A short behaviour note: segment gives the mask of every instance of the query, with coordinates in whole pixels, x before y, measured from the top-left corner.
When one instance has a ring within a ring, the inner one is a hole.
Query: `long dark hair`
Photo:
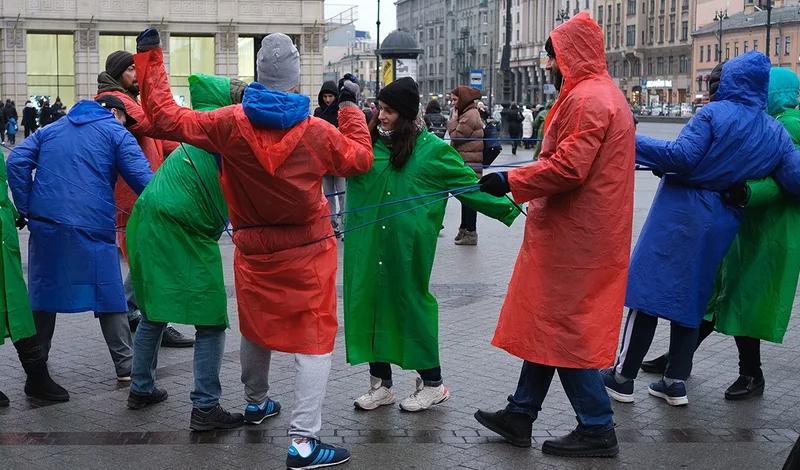
[[[410,158],[414,150],[418,131],[418,127],[415,121],[399,115],[394,125],[392,136],[392,145],[390,151],[390,163],[392,167],[398,170],[403,168]],[[375,112],[368,126],[373,144],[377,142],[380,138],[378,130],[379,122],[378,118],[379,113]]]

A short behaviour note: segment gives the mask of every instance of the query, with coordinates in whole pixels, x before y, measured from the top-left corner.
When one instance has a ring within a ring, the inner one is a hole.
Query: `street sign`
[[[470,71],[470,86],[475,89],[482,90],[482,82],[483,74],[482,69],[474,69]]]
[[[544,84],[543,89],[545,94],[548,95],[552,95],[556,93],[556,89],[554,85],[552,84]]]

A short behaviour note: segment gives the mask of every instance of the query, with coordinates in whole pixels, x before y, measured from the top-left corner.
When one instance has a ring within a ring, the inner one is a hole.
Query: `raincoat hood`
[[[94,101],[88,100],[82,100],[76,104],[68,114],[67,117],[70,122],[75,125],[81,125],[105,119],[115,119],[112,113]]]
[[[327,81],[323,83],[323,84],[319,92],[318,97],[318,103],[321,108],[326,108],[328,107],[323,100],[323,94],[331,94],[336,98],[338,94],[337,85],[334,81]],[[336,99],[335,101],[331,104],[336,104]]]
[[[274,129],[289,129],[305,119],[309,116],[310,99],[306,96],[295,93],[286,93],[270,89],[257,82],[253,82],[246,88],[242,104],[245,115],[255,127]]]
[[[767,112],[774,117],[780,114],[786,110],[795,108],[799,105],[798,94],[800,90],[800,80],[796,74],[787,68],[776,67],[770,70]]]
[[[556,60],[565,82],[563,89],[574,86],[580,80],[591,75],[607,73],[603,34],[600,28],[587,12],[582,12],[553,30],[550,36],[556,53]]]
[[[193,109],[200,111],[209,111],[232,104],[230,88],[231,80],[227,77],[203,74],[194,74],[188,77],[190,95]]]
[[[766,109],[771,64],[768,58],[762,53],[755,51],[751,51],[724,63],[718,90],[715,96],[715,101],[727,100],[739,103],[749,107],[755,107],[759,109]]]

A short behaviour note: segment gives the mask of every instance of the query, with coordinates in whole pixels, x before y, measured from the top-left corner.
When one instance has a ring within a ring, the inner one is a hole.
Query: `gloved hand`
[[[725,204],[737,207],[745,207],[750,198],[750,189],[745,182],[738,183],[730,187],[721,193],[722,200]]]
[[[160,47],[160,37],[158,31],[154,28],[148,28],[143,31],[137,36],[136,41],[137,52],[144,52]]]
[[[480,191],[488,193],[498,197],[501,197],[510,192],[510,187],[508,183],[508,177],[507,172],[503,171],[504,172],[498,172],[485,175],[479,180],[480,187]]]
[[[339,80],[338,87],[339,92],[338,101],[340,104],[346,102],[357,103],[360,92],[360,87],[358,84],[358,80],[353,74],[347,73],[343,78]]]
[[[16,220],[15,224],[18,229],[18,230],[22,230],[27,224],[27,219],[23,216],[21,215],[20,214]]]

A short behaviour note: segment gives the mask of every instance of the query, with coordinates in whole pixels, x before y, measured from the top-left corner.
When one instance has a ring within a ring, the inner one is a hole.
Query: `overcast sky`
[[[355,24],[358,30],[366,30],[370,32],[371,36],[374,40],[376,36],[377,3],[377,0],[364,0],[359,3],[352,2],[352,0],[334,0],[325,2],[325,17],[329,18],[353,6],[357,6],[358,14],[358,19]],[[380,5],[381,35],[382,40],[386,35],[396,29],[396,18],[394,0],[381,0]]]

